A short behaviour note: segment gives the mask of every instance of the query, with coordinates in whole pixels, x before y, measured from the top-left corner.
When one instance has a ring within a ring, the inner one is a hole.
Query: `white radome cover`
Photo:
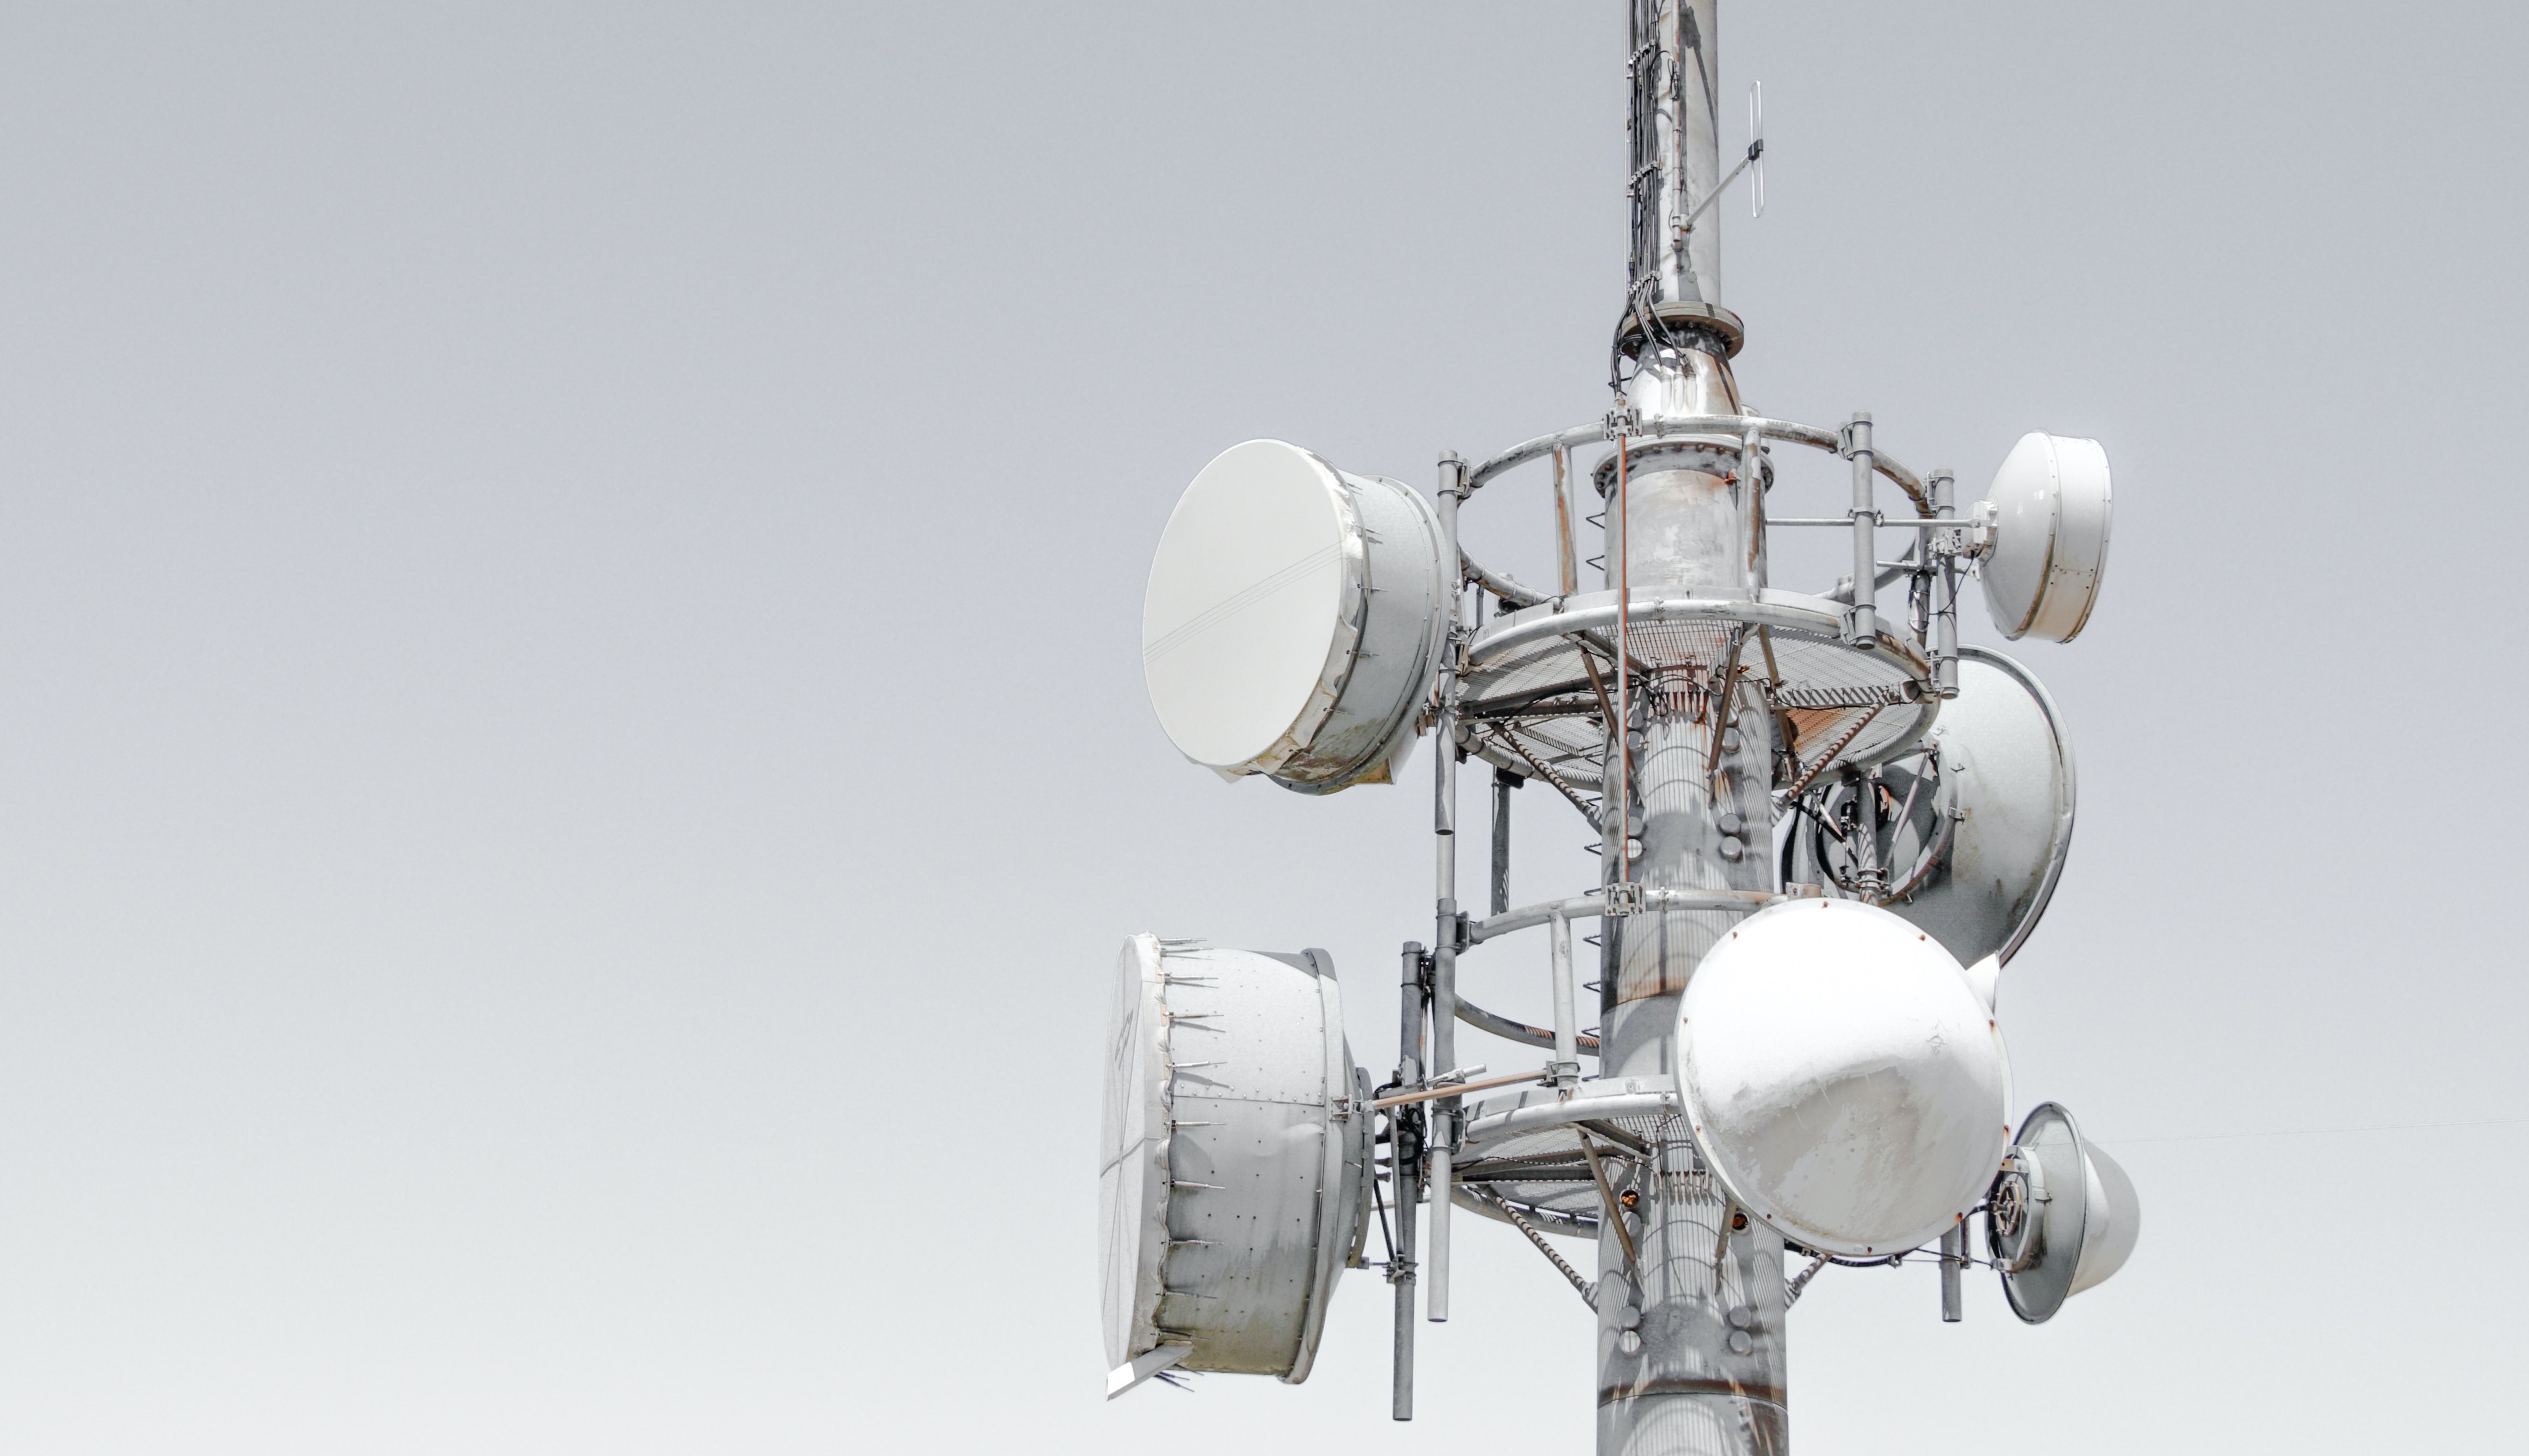
[[[1805,898],[1778,903],[1744,920],[1697,966],[1681,1000],[1678,1046],[1681,1090],[1697,1144],[1734,1198],[1784,1236],[1819,1251],[1857,1257],[1881,1256],[1921,1246],[1958,1222],[1987,1189],[2008,1144],[2010,1090],[2008,1056],[1998,1027],[1959,962],[1929,936],[1884,909],[1850,900]]]
[[[1144,934],[1127,940],[1116,961],[1109,1017],[1101,1161],[1101,1277],[1110,1398],[1169,1364],[1197,1371],[1273,1375],[1295,1383],[1309,1374],[1335,1280],[1357,1245],[1371,1146],[1361,1079],[1344,1043],[1339,989],[1324,951],[1280,954],[1171,944]]]
[[[2085,1142],[2085,1233],[2070,1293],[2077,1294],[2106,1280],[2124,1267],[2139,1239],[2139,1197],[2129,1176],[2098,1144]]]
[[[2139,1239],[2140,1200],[2128,1174],[2104,1150],[2081,1135],[2072,1114],[2059,1104],[2047,1103],[2032,1109],[2023,1119],[2013,1148],[2032,1165],[2044,1198],[2028,1214],[2042,1221],[2036,1256],[2024,1268],[2003,1270],[2003,1281],[2011,1307],[2022,1321],[2039,1324],[2057,1313],[2066,1299],[2107,1280],[2125,1265]]]
[[[1993,622],[2008,637],[2069,642],[2082,629],[2097,599],[2108,552],[2111,518],[2111,480],[2104,448],[2095,440],[2031,432],[2016,443],[1997,472],[1985,498],[1994,512],[1992,547],[1979,567]]]
[[[1290,786],[1316,791],[1385,780],[1412,744],[1411,722],[1435,671],[1442,590],[1438,517],[1421,496],[1398,482],[1341,472],[1309,451],[1279,441],[1258,440],[1232,447],[1207,464],[1185,491],[1163,530],[1148,581],[1142,641],[1147,687],[1160,725],[1180,753],[1229,779],[1264,773]]]

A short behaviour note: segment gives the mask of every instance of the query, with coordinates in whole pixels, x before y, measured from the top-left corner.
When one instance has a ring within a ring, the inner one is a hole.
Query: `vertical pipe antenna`
[[[1854,576],[1848,642],[1858,645],[1874,642],[1877,635],[1876,607],[1876,550],[1875,545],[1874,463],[1870,414],[1856,412],[1848,428],[1853,468]]]
[[[1392,1364],[1392,1420],[1413,1420],[1415,1305],[1415,1211],[1419,1194],[1418,1159],[1408,1145],[1418,1115],[1411,1105],[1390,1110],[1390,1173],[1396,1225],[1388,1276],[1394,1290]],[[1422,1082],[1425,1006],[1423,992],[1424,946],[1410,942],[1403,946],[1400,997],[1400,1054],[1394,1081],[1400,1087],[1412,1087]]]
[[[1940,1238],[1941,1318],[1946,1322],[1960,1322],[1963,1318],[1962,1276],[1964,1249],[1964,1224],[1954,1223]]]
[[[1938,696],[1944,699],[1955,698],[1959,691],[1959,649],[1956,613],[1957,579],[1956,557],[1946,552],[1935,554],[1933,584],[1934,658]],[[1934,515],[1947,519],[1955,516],[1955,472],[1943,468],[1932,473],[1931,480]]]
[[[1432,950],[1431,1075],[1456,1069],[1454,1034],[1456,1019],[1455,958],[1459,944],[1456,836],[1458,758],[1456,736],[1460,659],[1465,635],[1460,615],[1465,585],[1462,577],[1449,598],[1444,661],[1438,677],[1435,722],[1435,938]],[[1435,1100],[1429,1118],[1428,1180],[1431,1190],[1426,1314],[1431,1322],[1445,1321],[1449,1316],[1453,1153],[1460,1098]],[[1459,563],[1458,511],[1467,493],[1465,462],[1452,452],[1439,460],[1439,503],[1444,562]]]
[[[1492,780],[1490,914],[1500,915],[1509,909],[1509,870],[1511,794],[1523,782],[1520,777],[1497,767]]]
[[[1570,923],[1559,901],[1550,914],[1551,992],[1553,999],[1554,1063],[1549,1069],[1557,1087],[1570,1087],[1578,1083],[1580,1070],[1577,1050],[1577,1027]]]

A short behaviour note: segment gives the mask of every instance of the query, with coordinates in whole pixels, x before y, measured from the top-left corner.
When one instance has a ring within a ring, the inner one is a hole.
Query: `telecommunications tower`
[[[1165,525],[1148,586],[1142,648],[1153,707],[1179,751],[1228,780],[1259,775],[1305,794],[1396,781],[1420,737],[1434,739],[1435,910],[1428,939],[1402,947],[1398,1061],[1376,1086],[1346,1046],[1335,967],[1323,950],[1265,954],[1140,934],[1126,942],[1112,986],[1101,1181],[1103,1312],[1112,1395],[1188,1371],[1307,1376],[1340,1271],[1381,1267],[1394,1294],[1393,1417],[1412,1419],[1416,1325],[1448,1319],[1455,1213],[1511,1224],[1581,1293],[1594,1322],[1598,1450],[1606,1456],[1788,1450],[1785,1312],[1822,1267],[1939,1259],[1943,1320],[1957,1321],[1964,1266],[1994,1267],[2017,1315],[2035,1323],[2124,1264],[2139,1215],[2126,1175],[2051,1102],[2018,1118],[1995,1004],[1999,974],[2043,914],[2070,846],[2075,779],[2062,721],[2046,691],[2012,659],[1957,642],[1957,585],[1972,574],[2003,635],[2070,642],[2095,603],[2109,540],[2109,471],[2097,442],[2031,432],[2006,455],[1983,500],[1960,510],[1948,471],[1916,474],[1880,449],[1868,413],[1823,428],[1747,411],[1731,370],[1744,325],[1720,300],[1716,204],[1742,178],[1762,206],[1761,117],[1749,92],[1750,145],[1726,173],[1719,146],[1715,0],[1631,0],[1631,269],[1608,355],[1613,404],[1603,419],[1531,440],[1476,464],[1442,455],[1435,499],[1273,440],[1235,445],[1198,473]],[[1556,796],[1591,830],[1598,881],[1514,907],[1509,891],[1510,805],[1524,784]],[[1530,587],[1471,560],[1458,544],[1460,512],[1522,477],[1551,493],[1556,582]],[[1476,954],[1537,958],[1551,1025],[1531,1025],[1461,997],[1458,960]],[[1773,586],[1767,541],[1789,528],[1846,532],[1852,574],[1823,592]],[[1480,916],[1459,891],[1460,776],[1478,763],[1490,768],[1490,873]],[[1772,498],[1777,449],[1823,451],[1850,462],[1850,498],[1792,508]],[[1544,1053],[1535,1070],[1493,1076],[1461,1053],[1460,1026]],[[1592,1240],[1586,1277],[1552,1238]]]

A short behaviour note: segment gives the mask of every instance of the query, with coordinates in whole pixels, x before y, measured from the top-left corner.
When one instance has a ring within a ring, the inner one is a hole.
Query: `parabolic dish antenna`
[[[2110,475],[2104,448],[2095,440],[2032,432],[2022,437],[2006,457],[1986,495],[1994,538],[1980,568],[1987,603],[1995,624],[2011,640],[2026,635],[2057,642],[2071,642],[2084,626],[2097,597],[2108,552],[2111,511]]]
[[[2033,1109],[2025,1120],[1987,1201],[1986,1239],[2014,1312],[2027,1323],[2043,1322],[2057,1313],[2066,1299],[2106,1279],[2121,1267],[2133,1249],[2139,1230],[2139,1202],[2129,1177],[2105,1152],[2081,1139],[2069,1111],[2049,1102]]]
[[[1982,648],[1962,647],[1959,671],[1960,695],[1944,704],[1926,739],[1937,754],[1938,786],[1920,823],[1898,827],[1898,835],[1928,837],[1940,861],[1888,909],[1930,934],[1963,963],[1972,964],[1992,954],[2008,962],[2034,930],[2060,878],[2074,824],[2075,784],[2072,753],[2054,705],[2042,686],[2017,662]],[[1914,846],[1900,843],[1895,859],[1902,864]]]
[[[1445,598],[1440,525],[1428,502],[1401,482],[1343,473],[1311,453],[1278,441],[1259,440],[1233,447],[1211,461],[1187,488],[1161,535],[1147,591],[1142,642],[1148,691],[1163,728],[1184,756],[1230,779],[1260,773],[1302,792],[1329,792],[1357,782],[1387,782],[1412,748],[1414,715],[1434,679]]]
[[[1143,935],[1128,939],[1118,958],[1109,1022],[1100,1188],[1103,1296],[1110,1398],[1172,1365],[1195,1371],[1273,1375],[1296,1384],[1310,1373],[1333,1285],[1345,1264],[1358,1259],[1371,1184],[1368,1082],[1348,1053],[1332,961],[1319,949],[1291,954],[1197,949]]]
[[[1747,918],[1697,964],[1682,998],[1678,1037],[1679,1082],[1696,1144],[1738,1203],[1791,1240],[1827,1253],[1865,1257],[1907,1251],[1954,1227],[1991,1183],[2008,1139],[2009,1067],[2001,1033],[1956,959],[1923,932],[1885,910],[1853,900],[1803,898],[1777,903]]]

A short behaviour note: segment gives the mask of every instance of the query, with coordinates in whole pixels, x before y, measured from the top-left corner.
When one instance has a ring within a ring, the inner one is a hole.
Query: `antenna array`
[[[1435,499],[1269,439],[1233,446],[1198,473],[1163,531],[1145,603],[1144,656],[1154,708],[1179,750],[1228,781],[1260,776],[1305,794],[1395,782],[1422,736],[1434,739],[1434,929],[1402,950],[1398,1062],[1379,1087],[1351,1060],[1330,956],[1217,950],[1137,935],[1119,960],[1111,1019],[1102,1197],[1109,1396],[1190,1370],[1307,1375],[1340,1271],[1367,1266],[1372,1227],[1395,1302],[1393,1417],[1412,1419],[1416,1325],[1448,1319],[1457,1211],[1513,1226],[1587,1299],[1595,1320],[1602,1456],[1788,1450],[1784,1312],[1823,1267],[1939,1258],[1944,1321],[1959,1320],[1964,1267],[1991,1263],[2017,1315],[2035,1323],[2123,1264],[2139,1226],[2131,1181],[2050,1102],[2015,1123],[1997,989],[2054,893],[2073,827],[2074,766],[2059,711],[2023,667],[1957,640],[1960,578],[1974,576],[2004,637],[2070,642],[2088,620],[2105,564],[2112,494],[2098,443],[2032,432],[2008,454],[1980,502],[1961,511],[1950,471],[1913,472],[1882,449],[1866,412],[1830,429],[1747,411],[1731,369],[1746,328],[1720,301],[1717,200],[1744,175],[1762,210],[1762,116],[1752,87],[1745,158],[1720,169],[1715,0],[1631,0],[1630,282],[1609,353],[1612,404],[1603,419],[1530,440],[1478,463],[1442,455]],[[1543,592],[1474,562],[1458,543],[1461,511],[1531,467],[1551,468],[1557,586]],[[1509,885],[1511,801],[1540,782],[1594,836],[1598,882],[1514,907]],[[1530,1025],[1459,995],[1458,958],[1540,940],[1550,1026]],[[1457,883],[1461,769],[1492,770],[1489,913],[1463,908]],[[1788,528],[1846,532],[1853,570],[1823,592],[1773,586],[1767,543]],[[1773,501],[1778,449],[1824,451],[1850,464],[1843,512],[1791,513]],[[1545,1054],[1534,1072],[1503,1076],[1460,1061],[1459,1025]],[[1596,493],[1600,582],[1586,591],[1576,496]],[[1553,1235],[1594,1240],[1594,1278],[1554,1250]],[[1581,982],[1575,925],[1597,927],[1595,979]],[[1981,1217],[1985,1259],[1969,1256],[1966,1226]]]

